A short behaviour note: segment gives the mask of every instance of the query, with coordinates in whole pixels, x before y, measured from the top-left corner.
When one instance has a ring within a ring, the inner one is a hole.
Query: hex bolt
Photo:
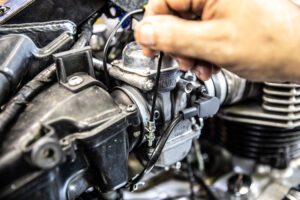
[[[154,84],[153,80],[148,80],[150,81],[147,81],[145,85],[146,85],[146,89],[151,90],[153,89],[154,85]]]
[[[80,85],[83,81],[83,78],[79,76],[74,76],[70,78],[68,82],[69,85],[72,86],[76,86]]]
[[[38,167],[44,169],[50,169],[54,167],[60,163],[63,155],[62,150],[57,140],[52,138],[43,138],[38,141],[34,144],[33,149],[31,155],[32,162]]]
[[[134,112],[137,108],[135,104],[130,104],[132,105],[128,105],[126,111],[129,112]]]

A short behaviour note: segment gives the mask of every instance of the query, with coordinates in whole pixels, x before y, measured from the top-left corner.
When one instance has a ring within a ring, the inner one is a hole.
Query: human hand
[[[135,31],[135,37],[138,43],[143,46],[144,54],[151,57],[153,50],[161,50],[176,57],[182,70],[193,70],[200,79],[207,80],[215,69],[206,63],[214,63],[215,65],[223,67],[243,77],[253,81],[300,81],[300,48],[300,8],[295,5],[290,1],[286,0],[168,0],[150,0],[146,10],[144,19],[137,27]]]
[[[8,1],[9,0],[0,0],[0,5],[2,5]]]

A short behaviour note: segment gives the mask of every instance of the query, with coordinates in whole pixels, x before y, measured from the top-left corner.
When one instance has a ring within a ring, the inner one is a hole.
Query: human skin
[[[203,80],[207,80],[218,69],[214,66],[222,67],[252,81],[272,81],[281,82],[285,81],[300,82],[300,8],[289,0],[150,0],[145,13],[145,16],[141,23],[136,27],[135,34],[136,41],[143,47],[144,54],[151,57],[156,49],[174,56],[177,60],[182,70],[193,70],[198,77]]]
[[[2,5],[8,1],[9,0],[0,0],[0,5]]]

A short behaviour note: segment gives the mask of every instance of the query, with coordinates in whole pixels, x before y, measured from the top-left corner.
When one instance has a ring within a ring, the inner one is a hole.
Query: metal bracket
[[[95,75],[93,65],[91,52],[90,47],[85,47],[80,49],[74,49],[60,53],[56,54],[53,56],[56,63],[57,76],[59,83],[69,90],[73,92],[78,92],[92,85],[98,85],[106,90],[106,86],[102,84],[102,83],[95,79]]]

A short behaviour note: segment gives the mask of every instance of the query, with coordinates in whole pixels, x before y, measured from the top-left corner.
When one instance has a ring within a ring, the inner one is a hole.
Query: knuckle
[[[170,8],[176,11],[189,11],[191,7],[192,3],[192,0],[166,0],[166,1]]]

